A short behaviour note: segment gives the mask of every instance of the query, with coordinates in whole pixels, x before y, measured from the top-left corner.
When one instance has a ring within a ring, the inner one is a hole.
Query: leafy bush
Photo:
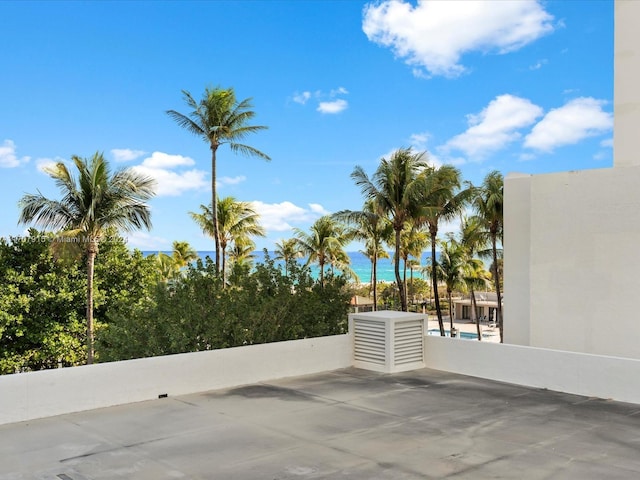
[[[52,247],[53,235],[30,229],[28,236],[0,239],[0,374],[84,364],[86,358],[86,259],[84,255],[55,258],[59,251]],[[154,266],[140,251],[129,251],[123,242],[116,240],[102,243],[96,260],[95,309],[96,331],[104,327],[107,309],[126,313],[148,302],[156,282]]]
[[[27,236],[0,240],[0,370],[2,374],[72,365],[82,361],[85,356],[84,298],[86,290],[86,281],[76,266],[57,261],[53,257],[49,246],[52,237],[40,233],[32,229]]]
[[[152,297],[134,306],[129,312],[109,310],[107,326],[100,331],[98,337],[98,350],[102,361],[117,360],[214,349],[343,333],[347,331],[347,316],[351,294],[343,277],[328,275],[322,285],[311,277],[309,269],[292,262],[287,265],[287,276],[265,253],[265,261],[250,272],[246,266],[236,266],[229,276],[229,283],[224,285],[211,260],[199,261],[188,269],[183,278],[173,283],[159,283]]]

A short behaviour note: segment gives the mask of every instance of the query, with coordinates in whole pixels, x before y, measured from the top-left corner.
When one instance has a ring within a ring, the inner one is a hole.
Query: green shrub
[[[151,298],[137,305],[129,312],[109,311],[107,325],[99,333],[97,342],[101,360],[107,361],[215,349],[344,333],[347,329],[347,317],[351,292],[342,276],[325,276],[324,285],[313,279],[308,269],[293,262],[287,265],[287,276],[267,255],[264,263],[257,265],[253,271],[240,265],[230,273],[228,284],[224,285],[211,260],[199,261],[187,270],[185,276],[172,284],[159,284]]]

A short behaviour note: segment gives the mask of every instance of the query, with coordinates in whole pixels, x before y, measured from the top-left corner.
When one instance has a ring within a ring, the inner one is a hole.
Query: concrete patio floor
[[[223,390],[162,399],[8,425],[0,426],[0,480],[36,479],[69,480],[119,479],[219,479],[223,480],[346,479],[419,479],[442,478],[479,479],[628,479],[640,477],[640,406],[522,387],[426,369],[390,375],[355,369],[347,369]]]

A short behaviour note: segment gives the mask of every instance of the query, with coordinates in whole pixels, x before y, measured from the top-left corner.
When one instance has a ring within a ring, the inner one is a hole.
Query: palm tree
[[[406,271],[409,266],[410,257],[421,258],[423,251],[429,243],[429,235],[422,231],[420,231],[412,222],[410,230],[402,232],[400,253],[403,264],[403,280],[406,286]],[[407,296],[408,288],[405,288],[405,302],[408,303]],[[411,281],[413,276],[413,268],[411,271]]]
[[[350,241],[346,235],[343,235],[340,242],[335,242],[337,243],[328,249],[328,262],[330,266],[330,270],[333,275],[336,269],[338,269],[342,275],[356,283],[360,283],[360,279],[356,272],[351,267],[351,259],[347,252],[344,250],[344,246]]]
[[[285,272],[285,276],[288,276],[288,263],[302,257],[302,254],[299,250],[297,241],[294,237],[290,239],[282,240],[280,242],[276,242],[275,256],[275,260],[281,260],[284,262]]]
[[[351,176],[360,188],[366,199],[371,199],[382,214],[390,219],[395,235],[395,255],[394,260],[395,274],[402,311],[407,311],[405,287],[400,274],[400,260],[401,234],[406,225],[415,214],[419,198],[421,184],[419,175],[422,170],[428,167],[424,153],[413,153],[411,149],[405,148],[394,152],[389,159],[383,158],[371,180],[360,166],[356,166]]]
[[[208,143],[211,151],[211,164],[212,210],[213,214],[212,225],[212,235],[215,241],[215,261],[217,270],[221,271],[220,256],[221,252],[218,215],[216,182],[217,178],[216,167],[216,157],[218,148],[226,143],[234,153],[239,153],[249,156],[256,156],[270,161],[269,156],[257,149],[239,142],[243,140],[250,134],[268,128],[264,126],[247,125],[249,121],[256,115],[252,109],[251,98],[237,102],[233,88],[206,88],[201,100],[197,102],[188,91],[183,90],[183,99],[191,111],[186,115],[170,109],[166,112],[179,125]]]
[[[199,256],[195,249],[192,248],[188,242],[184,241],[174,241],[172,245],[172,258],[178,270],[182,269],[198,258]]]
[[[377,260],[390,257],[388,253],[382,246],[382,244],[375,244],[373,240],[365,241],[365,249],[359,251],[370,260],[372,266],[371,271],[369,291],[373,298],[375,312],[377,309]]]
[[[255,211],[250,202],[237,201],[234,197],[226,197],[217,202],[218,214],[218,227],[219,243],[221,251],[222,263],[221,271],[224,279],[226,272],[226,259],[227,247],[235,241],[239,241],[246,244],[248,238],[258,236],[265,237],[265,230],[259,223],[259,214]],[[210,207],[205,205],[200,205],[202,213],[189,212],[191,217],[201,228],[205,234],[212,235],[214,228],[213,218]]]
[[[475,294],[475,291],[486,288],[490,282],[491,274],[485,270],[482,260],[475,258],[469,258],[465,253],[465,258],[462,270],[463,281],[470,293],[472,313],[472,319],[476,325],[478,340],[481,341],[482,337],[479,319],[477,315],[477,306]]]
[[[106,230],[111,226],[118,231],[126,232],[144,228],[151,229],[151,216],[149,207],[146,202],[155,195],[155,181],[151,178],[140,174],[131,169],[120,170],[112,174],[108,163],[102,153],[96,153],[88,160],[73,155],[72,160],[78,172],[77,180],[63,162],[59,162],[45,171],[55,182],[62,194],[62,200],[51,200],[40,194],[26,194],[20,201],[21,212],[18,223],[24,224],[32,222],[46,229],[52,229],[59,232],[60,236],[70,239],[82,244],[87,257],[87,294],[86,309],[87,331],[87,364],[93,364],[94,358],[93,283],[95,259],[99,251],[99,244]]]
[[[460,233],[460,243],[465,252],[464,273],[464,280],[466,285],[470,292],[470,297],[472,310],[471,315],[472,319],[476,324],[478,340],[482,339],[479,319],[477,317],[477,309],[476,304],[475,291],[479,289],[486,288],[491,275],[485,270],[483,262],[477,258],[479,251],[484,248],[488,241],[487,233],[482,229],[482,225],[478,216],[470,217],[463,217],[461,218]]]
[[[503,341],[503,326],[502,301],[500,283],[500,275],[498,251],[498,243],[503,246],[503,198],[504,186],[503,177],[501,173],[497,171],[492,171],[486,175],[480,187],[476,188],[473,200],[473,205],[482,224],[490,239],[491,247],[492,269],[491,271],[497,296],[497,321],[499,328],[501,344]]]
[[[410,287],[406,290],[411,290],[412,294],[412,304],[415,304],[415,291],[413,286],[414,270],[420,270],[420,260],[413,258],[412,259],[408,259],[405,265],[409,268],[410,272]]]
[[[234,240],[228,255],[229,259],[232,264],[237,266],[244,265],[252,267],[255,256],[254,254],[256,246],[255,242],[253,242],[249,236],[240,236]]]
[[[468,188],[461,190],[461,172],[452,165],[444,165],[438,168],[430,167],[421,174],[421,191],[420,210],[415,217],[416,225],[424,225],[428,228],[431,238],[431,253],[432,271],[436,272],[436,248],[438,231],[440,222],[451,220],[460,213],[468,201],[473,189]],[[439,300],[437,275],[432,275],[434,296],[437,315],[441,336],[445,335],[442,313]]]
[[[447,298],[449,307],[450,332],[453,336],[453,319],[452,296],[453,291],[464,289],[463,269],[464,261],[464,250],[458,242],[453,237],[449,237],[448,241],[441,242],[441,249],[440,256],[438,260],[438,274],[446,287]]]
[[[156,254],[150,255],[153,259],[155,263],[157,274],[160,280],[165,283],[169,283],[178,277],[179,273],[179,269],[174,258],[171,256],[163,252],[159,252]]]
[[[370,259],[372,267],[371,282],[371,287],[373,294],[374,311],[377,311],[377,260],[380,258],[389,258],[388,254],[382,247],[383,243],[388,241],[393,231],[391,224],[386,217],[377,212],[374,201],[370,199],[365,202],[362,211],[343,210],[333,214],[333,218],[346,224],[348,232],[354,240],[358,240],[365,241],[366,251],[362,252]]]
[[[337,257],[337,253],[348,243],[349,237],[345,235],[342,228],[329,215],[325,215],[316,220],[310,229],[310,233],[307,233],[297,228],[294,229],[298,248],[307,258],[306,265],[316,262],[319,266],[319,272],[320,284],[324,286],[324,273],[325,265],[331,261],[332,256]]]

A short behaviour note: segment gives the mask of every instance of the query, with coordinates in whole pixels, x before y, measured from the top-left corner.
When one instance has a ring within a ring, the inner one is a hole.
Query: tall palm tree
[[[389,240],[393,231],[391,224],[386,217],[376,211],[376,204],[370,199],[365,202],[362,211],[343,210],[333,214],[333,218],[346,224],[348,231],[354,240],[358,240],[365,241],[366,250],[364,253],[370,259],[372,267],[371,280],[371,287],[373,294],[374,311],[377,311],[377,260],[380,258],[388,258],[388,254],[383,248],[383,244]]]
[[[420,259],[424,249],[428,246],[430,239],[429,235],[425,232],[418,229],[412,221],[408,230],[402,232],[400,253],[403,264],[403,280],[406,286],[406,271],[409,266],[410,257]],[[408,288],[405,288],[405,302],[408,302],[407,297]],[[411,270],[411,280],[412,278],[413,270]]]
[[[482,341],[482,336],[479,319],[477,315],[477,304],[476,302],[475,291],[486,288],[490,284],[491,275],[484,267],[484,263],[479,258],[469,258],[465,253],[465,259],[462,270],[463,281],[470,293],[472,313],[472,319],[476,325],[478,340]]]
[[[269,156],[254,147],[241,143],[248,135],[267,128],[266,126],[247,125],[249,121],[255,117],[250,98],[238,102],[233,88],[207,87],[200,101],[196,101],[188,91],[182,90],[184,101],[191,110],[188,114],[183,114],[171,109],[166,112],[179,125],[208,143],[211,151],[211,164],[212,210],[213,214],[212,225],[212,235],[215,241],[215,259],[217,271],[221,270],[220,258],[221,252],[218,215],[216,182],[217,178],[216,165],[216,157],[218,148],[224,144],[228,144],[232,152],[270,160]]]
[[[435,272],[437,259],[436,254],[437,239],[440,222],[451,220],[460,214],[472,194],[472,188],[461,189],[461,172],[452,165],[444,165],[439,167],[430,167],[421,174],[421,190],[420,209],[415,218],[416,224],[427,226],[431,239],[431,253],[432,271]],[[433,285],[433,291],[437,315],[441,336],[445,336],[444,326],[438,291],[437,275],[432,275]]]
[[[95,153],[90,159],[84,159],[77,156],[71,157],[78,174],[77,180],[63,162],[59,162],[45,171],[54,180],[62,195],[62,200],[51,200],[40,194],[26,194],[20,201],[21,212],[18,223],[33,223],[44,228],[60,232],[61,236],[82,244],[87,258],[87,291],[86,310],[87,332],[87,365],[94,362],[94,351],[93,283],[95,259],[99,251],[99,244],[106,230],[111,227],[119,231],[127,232],[143,228],[151,229],[151,215],[147,202],[155,195],[155,181],[151,178],[140,174],[131,169],[119,170],[112,174],[108,163],[102,153]]]
[[[307,233],[297,228],[294,229],[298,248],[307,258],[306,264],[315,263],[319,264],[319,274],[320,284],[324,286],[324,273],[325,267],[331,260],[332,256],[337,256],[337,252],[343,249],[350,239],[345,235],[341,226],[334,221],[329,215],[325,215],[316,220]]]
[[[441,242],[441,247],[440,256],[438,260],[438,274],[446,287],[447,298],[448,302],[450,326],[450,332],[453,332],[453,320],[452,293],[464,288],[463,266],[464,264],[464,250],[458,242],[453,238],[449,237],[448,241]]]
[[[232,197],[226,197],[217,202],[218,216],[218,227],[219,243],[221,251],[222,265],[221,271],[224,279],[226,272],[226,267],[227,247],[237,240],[245,244],[246,240],[256,236],[265,237],[265,231],[259,222],[259,215],[252,206],[250,202],[239,201]],[[191,217],[201,228],[205,234],[212,235],[214,232],[214,222],[210,207],[205,205],[200,205],[202,213],[189,212]]]
[[[476,325],[478,340],[482,339],[479,319],[477,315],[477,309],[475,291],[479,289],[486,288],[491,277],[484,267],[484,263],[477,257],[479,253],[486,245],[488,241],[488,237],[482,227],[481,221],[477,216],[469,217],[462,216],[461,220],[460,231],[460,243],[465,252],[464,273],[464,281],[470,293],[471,307],[471,318]]]
[[[285,272],[285,276],[289,275],[288,274],[288,263],[302,257],[302,254],[298,248],[298,244],[295,238],[291,238],[289,239],[284,239],[279,242],[275,242],[275,260],[280,260],[284,262]]]
[[[497,321],[499,328],[501,344],[503,341],[503,325],[502,302],[500,283],[500,275],[498,250],[498,244],[503,245],[503,206],[504,184],[503,177],[501,173],[497,171],[492,171],[486,175],[480,187],[476,188],[473,200],[473,205],[478,216],[489,236],[491,245],[492,271],[491,271],[497,296]]]
[[[400,275],[400,260],[401,234],[406,225],[415,214],[419,199],[421,182],[418,181],[421,171],[428,167],[424,153],[415,153],[410,149],[405,148],[394,151],[389,159],[383,158],[371,180],[360,166],[356,166],[351,176],[360,188],[366,199],[371,199],[382,214],[390,219],[395,235],[395,255],[394,260],[395,274],[402,311],[407,311],[405,286]]]

